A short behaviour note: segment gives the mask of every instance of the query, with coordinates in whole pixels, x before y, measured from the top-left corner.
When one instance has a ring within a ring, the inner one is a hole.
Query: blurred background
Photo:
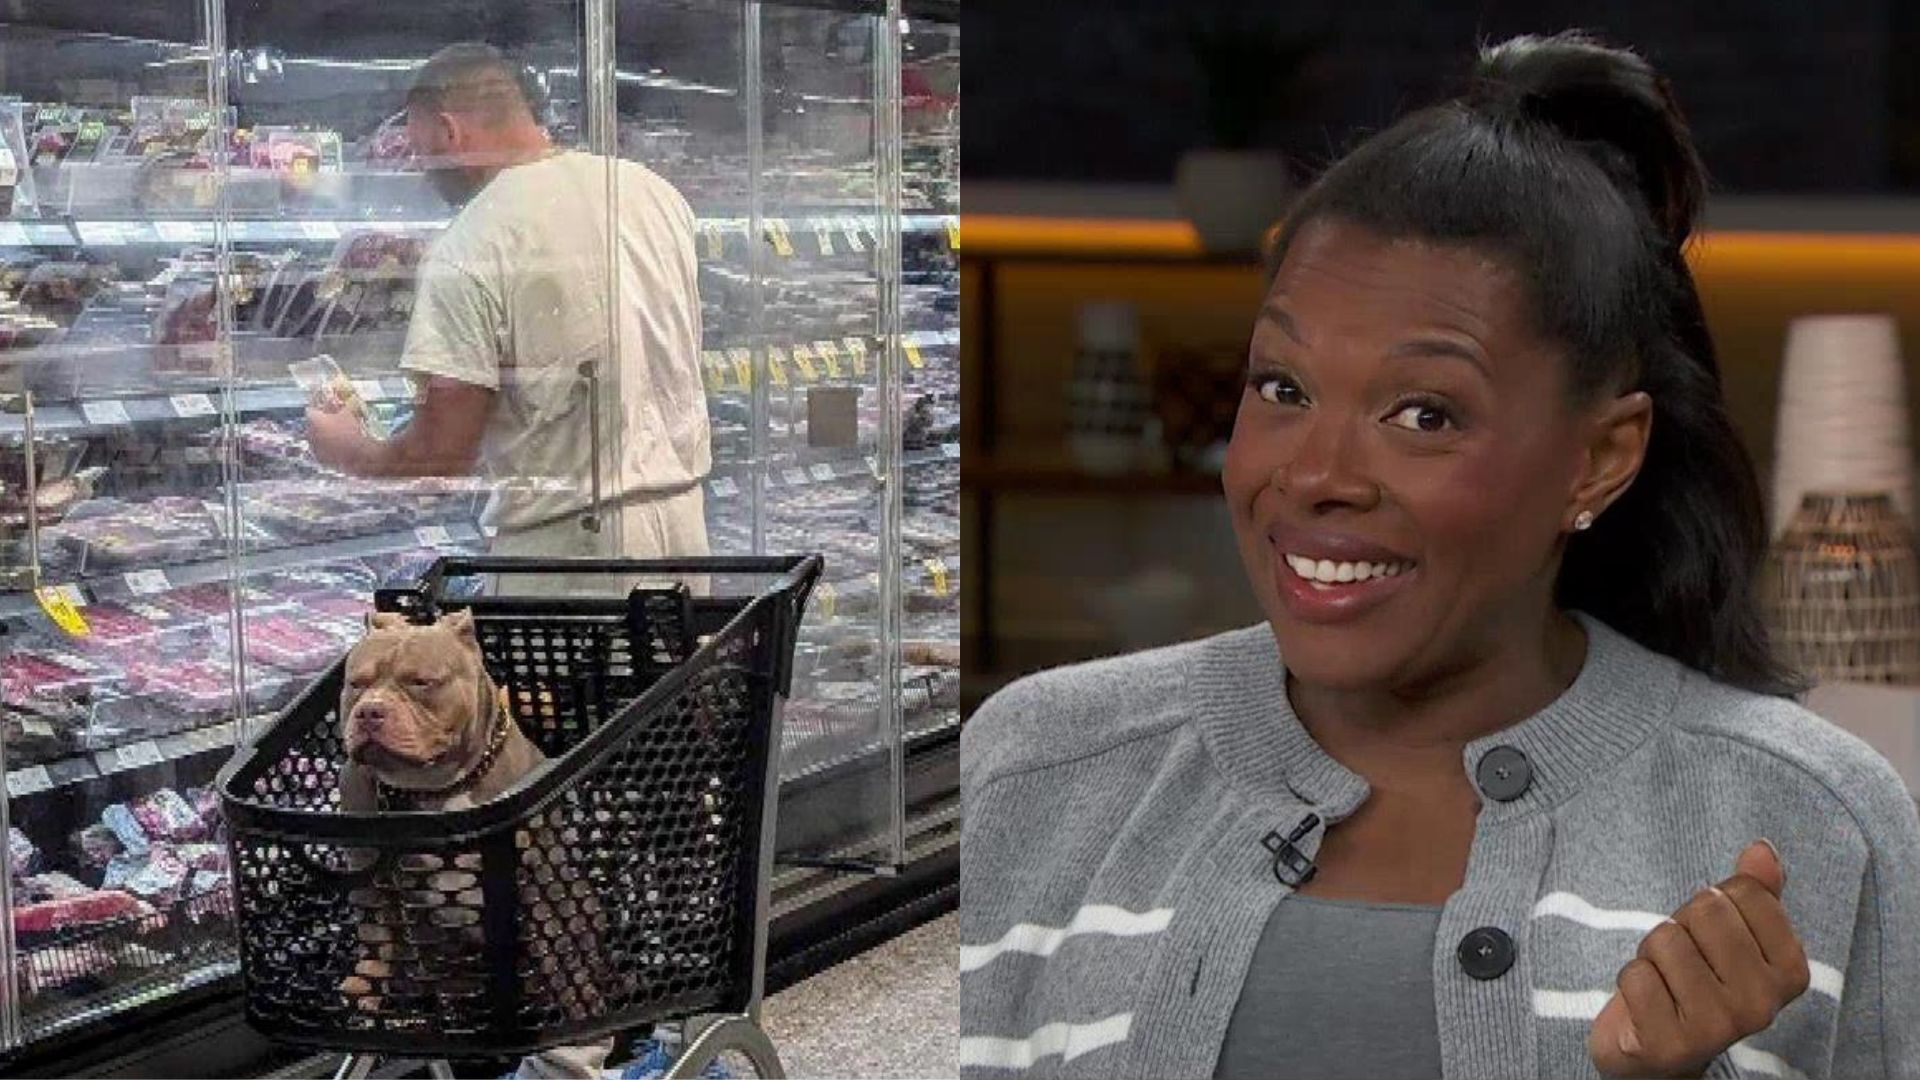
[[[971,55],[965,75],[963,308],[966,709],[1017,675],[1054,664],[1193,637],[1260,619],[1238,563],[1216,477],[1263,278],[1258,245],[1289,199],[1358,138],[1456,90],[1479,42],[1578,26],[1637,49],[1672,80],[1713,180],[1704,233],[1691,255],[1724,368],[1727,398],[1772,502],[1778,549],[1769,568],[1777,638],[1839,695],[1864,686],[1850,708],[1912,781],[1920,776],[1914,685],[1920,683],[1920,575],[1912,549],[1911,382],[1920,336],[1920,69],[1906,61],[1920,44],[1920,5],[1864,0],[1815,5],[1769,0],[1731,6],[1634,0],[1606,4],[1187,0],[1014,4],[974,1],[966,12]],[[1853,498],[1803,507],[1806,494],[1877,491],[1882,500]]]

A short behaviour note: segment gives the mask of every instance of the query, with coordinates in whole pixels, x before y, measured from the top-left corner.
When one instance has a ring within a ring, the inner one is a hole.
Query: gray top
[[[1434,1002],[1432,960],[1442,908],[1438,906],[1336,900],[1296,895],[1277,905],[1256,946],[1246,980],[1227,1027],[1214,1077],[1229,1080],[1434,1080],[1441,1076],[1441,1057]]]
[[[1642,938],[1706,884],[1728,877],[1738,854],[1757,838],[1772,840],[1787,867],[1783,900],[1810,961],[1811,987],[1762,1030],[1734,1044],[1706,1069],[1706,1077],[1920,1080],[1920,815],[1897,772],[1867,745],[1794,702],[1735,689],[1646,648],[1584,612],[1578,613],[1590,645],[1574,685],[1539,712],[1465,746],[1460,766],[1480,797],[1466,877],[1442,910],[1432,952],[1433,996],[1444,1080],[1593,1078],[1585,1037]],[[1291,708],[1276,638],[1265,624],[1196,642],[1044,673],[1010,685],[972,714],[962,731],[960,1063],[964,1080],[1046,1076],[1114,1080],[1203,1080],[1212,1076],[1264,927],[1289,890],[1264,839],[1277,832],[1285,863],[1311,858],[1372,794],[1366,780],[1324,752]]]

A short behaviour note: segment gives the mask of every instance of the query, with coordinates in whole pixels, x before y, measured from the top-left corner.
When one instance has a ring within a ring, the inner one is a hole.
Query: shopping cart
[[[343,814],[338,808],[340,663],[336,665],[230,760],[217,781],[229,827],[242,977],[248,1021],[266,1036],[293,1046],[351,1054],[341,1072],[365,1074],[375,1055],[413,1059],[507,1058],[682,1020],[688,1040],[668,1076],[695,1076],[726,1051],[741,1051],[763,1076],[783,1076],[776,1050],[757,1022],[764,975],[782,705],[790,693],[795,633],[823,562],[820,557],[663,560],[440,559],[412,589],[379,591],[375,607],[424,622],[452,609],[471,610],[490,675],[505,689],[517,722],[549,760],[499,798],[466,810]],[[622,597],[454,596],[449,579],[559,573],[620,575],[617,581],[702,578],[701,597],[681,585],[636,587]],[[392,972],[359,998],[342,990],[372,949],[380,949]]]

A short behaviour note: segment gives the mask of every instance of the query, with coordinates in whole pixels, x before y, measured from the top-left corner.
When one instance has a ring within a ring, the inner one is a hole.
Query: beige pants
[[[659,558],[704,556],[710,554],[702,487],[696,486],[689,491],[659,499],[632,500],[608,511],[608,519],[617,513],[619,521],[605,520],[599,533],[587,531],[574,519],[525,530],[499,533],[490,547],[490,554],[565,558],[584,557]],[[488,590],[509,596],[560,595],[620,596],[655,579],[606,575],[515,575],[494,576]],[[560,1047],[523,1059],[515,1075],[528,1080],[599,1077],[613,1045],[612,1038],[588,1045]],[[697,595],[706,592],[705,579],[683,579]]]
[[[490,554],[563,558],[593,557],[648,558],[701,557],[710,554],[702,486],[659,499],[632,499],[607,510],[599,533],[584,529],[576,518],[524,530],[499,532],[490,546]],[[510,595],[571,595],[620,596],[650,579],[591,575],[522,575],[498,576],[490,582],[489,591]],[[704,581],[684,579],[697,595],[705,592]]]

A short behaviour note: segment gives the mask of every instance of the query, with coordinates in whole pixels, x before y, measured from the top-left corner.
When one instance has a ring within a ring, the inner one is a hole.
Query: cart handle
[[[592,558],[560,558],[533,556],[442,556],[433,562],[412,590],[429,612],[439,611],[447,578],[489,574],[616,574],[628,576],[727,575],[780,576],[769,591],[782,601],[784,610],[776,631],[781,651],[773,674],[782,696],[790,696],[793,665],[793,648],[809,597],[824,573],[825,559],[819,554],[789,556],[715,556],[645,559]]]

